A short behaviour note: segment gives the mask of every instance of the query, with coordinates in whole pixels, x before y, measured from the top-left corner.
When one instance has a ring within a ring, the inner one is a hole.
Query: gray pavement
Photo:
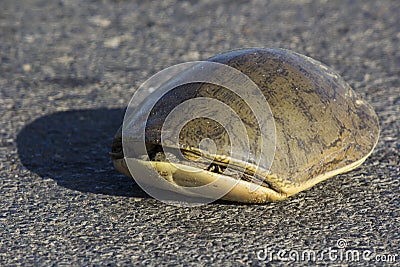
[[[37,1],[1,0],[0,12],[0,266],[65,266],[186,265],[285,265],[284,257],[300,255],[295,265],[376,265],[396,254],[395,261],[385,263],[400,266],[399,178],[400,138],[400,5],[398,1],[259,1],[110,1]],[[190,60],[205,59],[215,54],[243,47],[283,47],[308,55],[331,66],[349,82],[355,90],[372,104],[380,118],[381,136],[375,152],[361,167],[349,173],[337,176],[282,202],[260,205],[244,205],[220,202],[196,208],[181,208],[166,205],[146,195],[134,182],[114,170],[108,154],[113,135],[122,120],[125,107],[137,87],[153,74],[168,66]],[[370,259],[348,257],[350,251],[360,253],[371,251]],[[315,251],[317,259],[300,258],[304,251]],[[328,250],[340,249],[329,258]],[[287,250],[285,254],[276,255],[278,250]]]

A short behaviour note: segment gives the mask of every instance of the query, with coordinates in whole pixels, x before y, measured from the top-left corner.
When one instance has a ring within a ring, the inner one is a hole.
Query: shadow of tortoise
[[[18,152],[22,164],[31,171],[44,178],[54,179],[58,185],[77,191],[120,196],[131,196],[148,198],[148,196],[132,179],[120,174],[114,168],[109,153],[114,134],[122,122],[125,109],[110,109],[102,108],[89,110],[75,110],[59,112],[41,117],[24,127],[19,133],[17,139]]]

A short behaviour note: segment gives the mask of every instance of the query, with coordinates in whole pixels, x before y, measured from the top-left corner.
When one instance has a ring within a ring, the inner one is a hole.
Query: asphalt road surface
[[[400,5],[397,0],[363,1],[239,1],[119,1],[37,0],[25,1],[1,0],[0,16],[0,266],[71,266],[173,265],[285,265],[290,258],[298,261],[294,265],[312,265],[319,263],[333,265],[400,265],[400,189],[399,145],[400,113]],[[313,57],[334,68],[364,98],[372,104],[380,118],[381,136],[376,149],[363,165],[354,171],[334,177],[284,201],[262,205],[247,205],[219,202],[195,208],[181,208],[164,204],[146,195],[134,182],[115,171],[108,154],[113,135],[123,118],[124,109],[138,86],[157,71],[180,62],[204,59],[219,53],[245,47],[282,47]]]

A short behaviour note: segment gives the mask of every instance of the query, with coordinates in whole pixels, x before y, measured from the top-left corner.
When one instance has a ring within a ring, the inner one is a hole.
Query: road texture
[[[25,1],[1,0],[0,14],[0,266],[51,266],[196,265],[284,265],[290,256],[303,266],[319,263],[334,265],[377,265],[379,260],[386,260],[385,264],[400,265],[400,183],[399,151],[400,105],[400,6],[397,0],[333,1],[209,1],[121,1],[35,0]],[[334,68],[364,98],[372,104],[380,118],[381,134],[376,150],[361,167],[349,173],[337,176],[282,202],[260,205],[244,205],[221,202],[195,208],[182,208],[166,205],[146,195],[134,182],[115,171],[108,155],[113,135],[122,120],[125,107],[138,86],[152,75],[166,67],[190,60],[204,59],[219,53],[244,47],[282,47],[308,55]],[[359,254],[359,259],[349,256],[353,252]]]

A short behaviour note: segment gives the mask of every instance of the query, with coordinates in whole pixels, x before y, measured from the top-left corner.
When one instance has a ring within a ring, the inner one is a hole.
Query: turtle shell
[[[263,191],[259,194],[242,189],[226,194],[224,199],[246,202],[263,202],[283,199],[337,174],[351,170],[358,166],[372,153],[379,136],[379,124],[377,116],[371,106],[359,97],[343,79],[324,64],[303,55],[283,49],[263,49],[256,48],[232,51],[212,57],[207,61],[225,64],[238,70],[249,77],[260,89],[267,103],[265,109],[270,109],[274,122],[275,145],[271,163],[254,167],[256,159],[260,154],[260,139],[262,128],[260,127],[251,105],[226,88],[214,84],[202,83],[191,83],[178,86],[163,96],[153,108],[146,122],[146,141],[149,157],[146,161],[167,161],[160,143],[163,123],[176,106],[188,100],[203,97],[212,98],[225,103],[236,113],[243,123],[247,136],[237,136],[238,139],[249,139],[250,152],[245,151],[248,156],[245,163],[240,156],[231,154],[231,139],[223,125],[217,121],[203,117],[196,118],[187,123],[179,132],[179,143],[178,147],[189,161],[193,157],[191,165],[211,173],[222,173],[224,166],[229,162],[246,165],[245,175],[233,171],[222,174],[251,184],[253,176],[260,176]],[[128,174],[121,155],[121,133],[114,141],[113,151],[115,166],[124,173]],[[203,149],[198,149],[201,141],[206,138],[214,141],[215,147],[212,153]],[[199,156],[208,154],[213,158],[212,164],[208,161],[198,160]],[[134,115],[132,125],[143,117]],[[180,112],[191,113],[190,108]],[[215,75],[224,75],[216,71]],[[226,120],[231,120],[227,115]]]

